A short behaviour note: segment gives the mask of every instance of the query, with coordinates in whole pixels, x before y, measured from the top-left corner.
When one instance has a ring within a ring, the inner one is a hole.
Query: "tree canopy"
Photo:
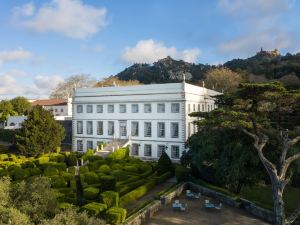
[[[31,105],[27,98],[26,98],[22,96],[17,96],[19,97],[16,97],[10,100],[11,103],[13,107],[13,110],[19,115],[24,115],[28,113],[31,109]]]
[[[218,102],[219,108],[209,113],[194,113],[194,116],[206,118],[198,122],[199,128],[208,126],[214,129],[221,129],[225,128],[234,129],[238,129],[252,139],[254,147],[260,160],[268,174],[271,181],[274,204],[275,222],[277,225],[290,224],[295,220],[300,212],[300,205],[289,218],[285,219],[284,204],[282,196],[285,187],[289,182],[291,177],[289,171],[293,162],[300,159],[299,147],[295,148],[300,138],[299,126],[300,124],[300,91],[289,91],[285,89],[281,83],[277,82],[265,83],[251,84],[249,83],[241,84],[238,90],[232,94],[226,94],[218,98]],[[273,142],[277,143],[277,147],[274,152],[277,157],[269,157],[266,151],[268,144]]]
[[[28,120],[24,121],[20,130],[19,134],[16,135],[16,139],[17,145],[19,149],[23,154],[28,155],[36,156],[40,154],[51,152],[55,151],[57,147],[59,147],[65,135],[64,128],[57,122],[55,120],[51,112],[45,110],[40,106],[35,106],[32,110],[28,115]]]

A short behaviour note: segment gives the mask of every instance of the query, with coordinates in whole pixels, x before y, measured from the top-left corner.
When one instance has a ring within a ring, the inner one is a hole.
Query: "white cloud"
[[[142,40],[138,41],[134,47],[126,47],[123,52],[121,58],[124,62],[129,63],[152,63],[158,60],[169,56],[176,59],[182,59],[188,62],[196,62],[197,59],[201,51],[197,48],[191,49],[186,49],[182,51],[178,51],[175,47],[166,47],[163,42],[155,41],[151,39],[147,40]]]
[[[29,98],[48,97],[51,91],[59,82],[63,81],[63,79],[57,75],[49,76],[43,76],[39,75],[34,78],[34,82],[31,84],[25,84],[23,80],[19,79],[20,74],[22,76],[27,73],[19,71],[17,73],[15,69],[4,73],[0,73],[0,99],[7,98],[12,98],[16,96],[25,96]]]
[[[98,32],[107,25],[106,17],[107,13],[106,8],[99,8],[85,4],[79,0],[51,0],[51,3],[43,4],[40,8],[36,9],[32,2],[14,9],[12,18],[15,23],[35,32],[53,32],[61,34],[67,37],[82,39],[92,35]]]
[[[21,49],[23,48],[19,48],[15,50],[5,51],[0,51],[0,64],[8,62],[19,61],[23,61],[29,59],[32,55],[32,53],[28,51]]]

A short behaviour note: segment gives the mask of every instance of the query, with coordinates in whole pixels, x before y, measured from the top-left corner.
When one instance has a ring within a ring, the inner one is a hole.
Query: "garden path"
[[[151,200],[154,200],[157,194],[165,189],[174,185],[178,182],[177,181],[175,177],[173,177],[158,185],[157,185],[150,191],[147,194],[133,202],[132,202],[126,207],[127,213],[129,213],[137,208],[139,208],[142,204]]]

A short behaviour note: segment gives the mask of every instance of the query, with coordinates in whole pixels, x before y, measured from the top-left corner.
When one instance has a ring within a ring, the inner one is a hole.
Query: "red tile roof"
[[[34,106],[38,105],[43,106],[48,106],[61,105],[65,105],[67,104],[67,100],[57,99],[43,99],[41,100],[36,100],[31,103],[33,107]]]

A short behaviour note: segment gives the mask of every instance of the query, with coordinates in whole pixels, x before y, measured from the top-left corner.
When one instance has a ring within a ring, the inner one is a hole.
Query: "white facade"
[[[78,151],[85,151],[89,148],[95,149],[98,142],[110,142],[113,138],[122,139],[129,139],[131,143],[131,149],[130,154],[144,159],[155,159],[159,158],[162,151],[166,151],[172,160],[179,160],[183,150],[185,149],[184,145],[187,138],[197,131],[192,123],[196,118],[189,117],[188,114],[195,111],[209,111],[215,108],[214,102],[211,97],[220,93],[204,88],[184,83],[179,83],[157,84],[119,87],[87,88],[80,88],[75,90],[75,95],[73,99],[73,150]],[[112,123],[114,127],[114,132],[111,131]]]
[[[5,124],[4,129],[20,129],[22,124],[27,118],[27,116],[9,116],[7,120],[6,125]]]

